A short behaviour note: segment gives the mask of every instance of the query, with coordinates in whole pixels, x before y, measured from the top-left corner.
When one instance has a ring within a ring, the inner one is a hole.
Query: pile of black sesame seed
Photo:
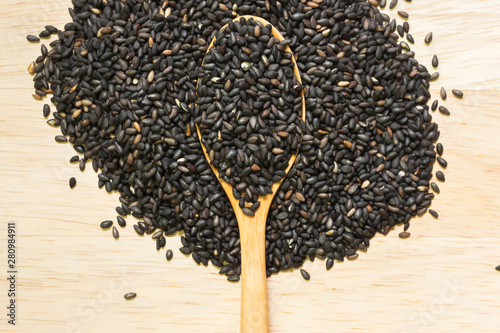
[[[71,21],[61,30],[47,28],[48,34],[57,33],[58,39],[50,43],[50,51],[42,45],[42,54],[29,68],[34,77],[37,100],[49,94],[56,107],[48,124],[58,127],[80,155],[80,170],[90,161],[99,176],[99,185],[108,191],[119,190],[121,205],[115,210],[123,217],[130,214],[142,221],[133,227],[140,234],[153,234],[158,248],[165,246],[165,236],[183,232],[181,251],[204,265],[211,262],[232,281],[238,280],[240,266],[238,226],[229,201],[204,157],[195,129],[197,92],[196,86],[208,45],[219,29],[238,15],[255,15],[268,20],[281,32],[296,58],[305,90],[306,118],[301,146],[296,161],[276,195],[268,217],[266,233],[266,258],[268,275],[287,269],[300,267],[306,259],[325,258],[327,268],[331,268],[335,260],[354,259],[358,250],[365,251],[376,232],[386,234],[397,224],[404,224],[406,231],[413,216],[424,214],[434,196],[428,189],[436,154],[433,147],[440,134],[429,112],[429,71],[414,59],[414,52],[403,49],[396,34],[397,24],[371,3],[359,0],[284,0],[280,1],[150,0],[72,0]],[[50,114],[45,106],[44,115]]]
[[[218,177],[223,179],[233,187],[233,194],[239,201],[239,206],[245,214],[252,216],[259,207],[258,197],[272,193],[271,186],[285,178],[291,155],[297,153],[301,137],[301,131],[303,99],[301,95],[303,87],[297,80],[294,71],[293,55],[272,35],[272,28],[250,18],[243,17],[232,22],[217,35],[213,45],[206,54],[202,68],[202,74],[197,87],[198,96],[195,122],[199,125],[203,144],[207,151],[210,163],[218,170]]]

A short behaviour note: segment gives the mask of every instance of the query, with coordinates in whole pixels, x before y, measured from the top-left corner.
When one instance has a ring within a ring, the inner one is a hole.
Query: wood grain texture
[[[494,269],[500,262],[500,165],[500,132],[500,37],[498,33],[500,2],[493,0],[416,0],[411,3],[403,2],[389,15],[396,17],[395,10],[407,10],[412,32],[417,42],[414,47],[418,60],[430,68],[431,55],[438,54],[440,79],[430,87],[437,98],[440,87],[463,89],[465,96],[461,101],[450,96],[444,104],[453,112],[449,118],[435,113],[449,166],[445,172],[447,179],[432,207],[441,214],[437,220],[428,215],[412,220],[411,237],[405,240],[398,239],[399,227],[387,236],[376,236],[368,252],[352,262],[338,263],[327,273],[323,261],[307,262],[304,268],[311,273],[311,281],[305,282],[298,271],[281,273],[268,279],[270,322],[271,332],[491,332],[498,331],[500,308],[498,299],[500,276]],[[40,2],[2,0],[0,33],[4,47],[0,55],[0,246],[0,307],[6,307],[6,223],[12,220],[17,222],[18,262],[18,326],[10,327],[4,314],[0,315],[0,332],[238,332],[239,322],[240,285],[228,283],[213,267],[200,267],[179,252],[180,242],[177,236],[167,238],[167,248],[174,249],[174,260],[166,263],[164,250],[157,252],[152,241],[137,236],[130,226],[120,230],[120,240],[112,239],[110,231],[101,231],[97,223],[115,216],[117,197],[97,188],[97,177],[90,169],[83,173],[67,162],[74,153],[69,145],[56,144],[53,138],[58,132],[46,125],[41,113],[42,104],[32,99],[32,79],[25,69],[38,54],[40,44],[29,44],[24,37],[29,33],[36,34],[48,23],[61,27],[68,21],[68,1],[47,0]],[[130,291],[138,292],[135,301],[125,301],[122,295]],[[434,40],[428,47],[422,39],[430,31],[434,32]],[[77,177],[78,186],[70,191],[67,179]]]

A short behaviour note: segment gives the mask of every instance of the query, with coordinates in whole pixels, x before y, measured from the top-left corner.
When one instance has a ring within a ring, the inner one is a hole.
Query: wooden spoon
[[[265,251],[265,229],[268,212],[274,196],[280,186],[283,179],[271,186],[272,193],[259,198],[261,205],[253,217],[244,214],[239,206],[238,201],[233,195],[231,185],[219,178],[220,182],[230,201],[236,216],[239,227],[241,254],[241,319],[240,323],[241,333],[269,333],[269,325],[267,291]],[[243,17],[247,19],[251,18],[265,25],[271,25],[273,37],[280,41],[284,39],[278,30],[263,18],[248,15],[237,17],[234,21]],[[197,133],[206,158],[216,176],[218,177],[218,170],[210,164],[210,160],[205,147],[201,141],[201,134],[197,125]],[[299,83],[302,83],[299,71],[294,57],[292,57],[296,77]],[[287,174],[297,157],[294,153],[289,160],[289,165],[285,171]],[[304,91],[302,91],[302,118],[305,122],[305,106]],[[212,48],[215,38],[208,47],[207,52]],[[292,53],[287,45],[284,51]],[[220,29],[226,29],[227,24]]]

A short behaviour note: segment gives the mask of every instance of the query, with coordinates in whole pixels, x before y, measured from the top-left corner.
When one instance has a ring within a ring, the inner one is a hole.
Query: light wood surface
[[[37,34],[47,23],[62,27],[70,19],[67,11],[70,1],[47,0],[35,2],[3,0],[0,10],[0,34],[4,43],[0,58],[0,287],[0,332],[239,332],[240,284],[229,283],[214,267],[200,267],[176,250],[181,246],[178,236],[167,238],[167,247],[175,250],[172,262],[165,261],[165,250],[157,252],[149,237],[138,237],[131,227],[132,217],[118,240],[113,239],[110,231],[99,230],[98,222],[114,217],[117,197],[97,188],[97,177],[91,169],[83,173],[67,162],[74,152],[70,145],[56,144],[53,138],[58,132],[46,125],[41,113],[42,104],[32,99],[32,78],[25,72],[28,65],[39,53],[40,44],[28,44],[25,38],[28,33]],[[431,85],[431,93],[437,97],[441,87],[462,89],[466,95],[461,101],[450,96],[444,104],[453,112],[449,118],[435,113],[449,166],[445,172],[447,179],[432,206],[441,214],[438,220],[428,215],[411,221],[411,238],[404,240],[398,238],[399,226],[387,236],[376,236],[369,250],[354,261],[337,264],[327,273],[323,261],[307,262],[304,267],[311,275],[311,281],[303,281],[299,272],[281,273],[268,279],[270,332],[497,332],[500,324],[500,273],[493,268],[500,264],[500,144],[500,33],[500,3],[496,0],[416,0],[410,3],[401,0],[396,10],[408,10],[418,60],[429,67],[432,56],[438,54],[440,79]],[[8,221],[16,221],[18,251],[17,326],[7,325],[6,235]],[[130,291],[138,293],[136,300],[126,302],[122,295]],[[423,38],[431,30],[435,38],[429,46],[424,45]],[[77,177],[78,186],[70,191],[67,179]],[[395,11],[385,10],[396,18]]]

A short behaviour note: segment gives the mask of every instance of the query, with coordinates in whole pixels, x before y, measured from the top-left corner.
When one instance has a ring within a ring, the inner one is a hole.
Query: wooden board
[[[167,247],[174,250],[174,260],[166,263],[165,250],[157,252],[149,237],[138,237],[130,226],[122,230],[119,241],[99,229],[98,222],[114,217],[117,197],[97,188],[97,178],[92,169],[82,173],[67,161],[74,153],[70,146],[54,143],[55,130],[46,125],[41,113],[42,104],[32,99],[32,79],[25,68],[39,53],[40,44],[29,45],[24,36],[39,33],[47,23],[62,27],[69,19],[67,9],[69,1],[20,2],[13,0],[2,0],[0,33],[4,46],[0,56],[0,308],[0,332],[238,332],[240,284],[231,284],[212,267],[200,267],[179,252],[179,237],[167,238]],[[399,227],[386,237],[376,236],[368,252],[360,254],[359,260],[335,265],[328,273],[321,260],[304,264],[313,278],[306,283],[297,271],[268,278],[271,332],[338,332],[361,331],[399,332],[462,332],[497,331],[500,320],[500,273],[493,268],[500,264],[500,165],[500,133],[500,37],[498,33],[500,4],[497,0],[420,0],[409,3],[400,0],[397,10],[408,10],[418,59],[429,68],[432,55],[439,54],[441,79],[432,84],[432,94],[437,97],[440,87],[463,89],[465,96],[461,101],[450,96],[445,104],[452,112],[451,118],[435,113],[449,166],[446,171],[447,180],[432,207],[441,214],[437,220],[428,215],[412,221],[411,239],[398,239]],[[18,251],[17,326],[7,325],[6,237],[8,221],[16,221]],[[136,300],[125,302],[122,295],[130,290],[138,293]],[[431,30],[435,39],[429,47],[424,45],[423,38]],[[73,191],[68,188],[68,178],[77,177],[78,185]]]

